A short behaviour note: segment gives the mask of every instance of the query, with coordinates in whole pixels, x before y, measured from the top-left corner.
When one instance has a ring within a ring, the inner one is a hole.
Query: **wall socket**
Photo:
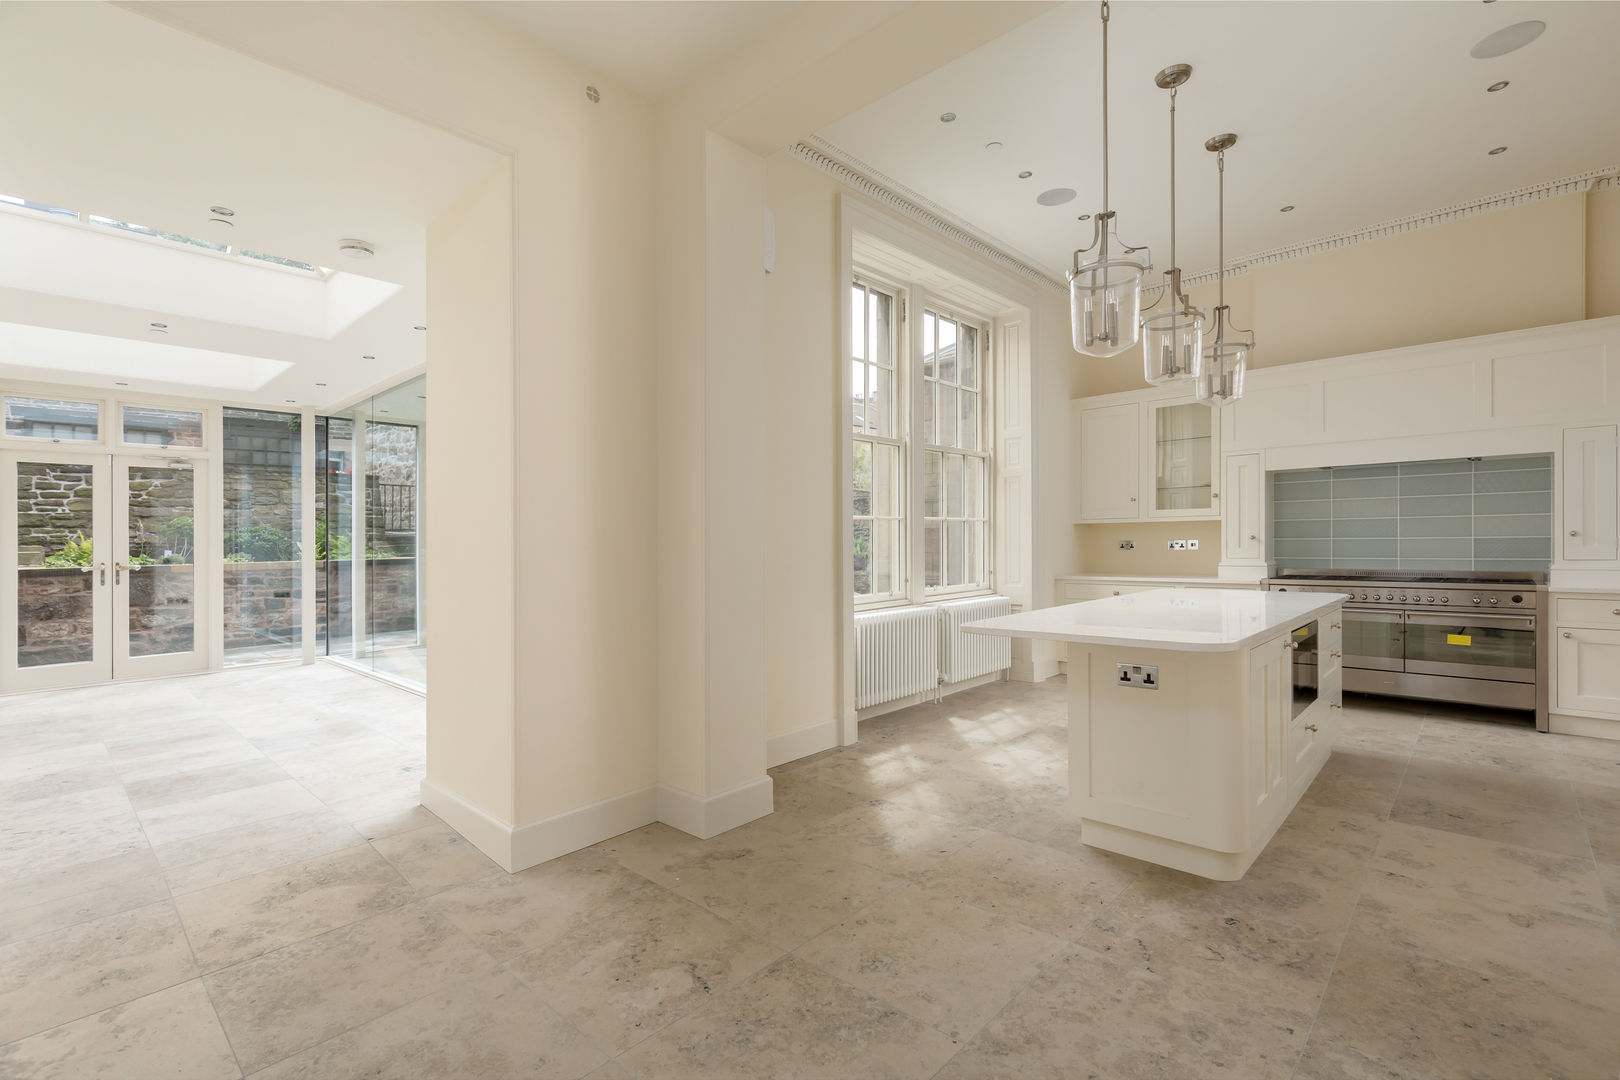
[[[1157,666],[1119,664],[1117,666],[1117,680],[1119,685],[1136,688],[1155,690],[1159,688]]]
[[[1196,550],[1199,542],[1195,539],[1174,539],[1168,541],[1168,550]]]
[[[1121,550],[1133,550],[1135,547],[1134,541],[1127,539],[1118,542],[1118,548]]]

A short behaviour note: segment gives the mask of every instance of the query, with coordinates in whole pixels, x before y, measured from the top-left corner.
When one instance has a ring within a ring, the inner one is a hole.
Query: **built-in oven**
[[[1298,717],[1315,703],[1319,695],[1319,645],[1318,622],[1314,620],[1291,630],[1284,647],[1292,651],[1292,705],[1291,718]]]
[[[1535,684],[1537,676],[1536,615],[1458,613],[1411,612],[1405,615],[1405,670],[1410,673]]]

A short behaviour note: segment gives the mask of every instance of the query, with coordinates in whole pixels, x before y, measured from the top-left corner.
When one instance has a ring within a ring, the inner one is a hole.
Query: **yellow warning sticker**
[[[1461,634],[1447,634],[1447,643],[1452,645],[1471,646],[1471,635]]]

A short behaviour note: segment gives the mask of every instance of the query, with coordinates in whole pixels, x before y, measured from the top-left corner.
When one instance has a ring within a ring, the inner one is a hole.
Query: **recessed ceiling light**
[[[991,141],[985,144],[985,149],[988,151],[994,151],[999,150],[1003,147],[1003,143],[999,141]]]
[[[1546,24],[1539,20],[1530,20],[1510,25],[1498,30],[1480,40],[1469,52],[1472,57],[1478,59],[1489,59],[1498,57],[1517,50],[1536,40],[1546,30]]]
[[[130,386],[128,382],[115,382],[115,386],[124,387]]]
[[[1032,177],[1033,175],[1032,171],[1026,170],[1021,172],[1017,175],[1019,179],[1027,179]]]
[[[363,355],[362,358],[364,360],[374,360],[376,356],[372,355]]]
[[[948,123],[953,122],[958,118],[954,112],[945,112],[940,115],[939,120],[943,123]]]
[[[1285,206],[1280,209],[1280,212],[1286,213],[1291,212],[1297,208],[1291,204]]]
[[[1045,206],[1054,206],[1066,204],[1076,198],[1077,193],[1074,189],[1066,188],[1055,188],[1046,190],[1037,196],[1036,200],[1038,204]]]
[[[415,325],[412,329],[419,331],[426,331],[427,327],[424,325]]]
[[[1078,216],[1077,220],[1082,221],[1089,220],[1092,216],[1089,212]]]
[[[342,254],[352,258],[365,259],[372,257],[376,251],[370,243],[359,239],[346,238],[338,241],[338,251]]]
[[[233,209],[221,206],[211,206],[210,213],[215,216],[222,217],[233,217],[235,213]]]
[[[1494,83],[1487,87],[1487,92],[1492,93],[1498,92],[1508,87],[1511,83],[1505,79]]]
[[[152,322],[148,325],[155,329],[167,329],[168,324],[161,322]]]
[[[296,404],[296,399],[284,399],[284,402],[290,404]]]
[[[423,394],[421,395],[417,395],[418,399],[422,400],[426,400],[426,396],[427,395]]]
[[[316,387],[320,387],[325,388],[328,384],[324,382],[318,382],[314,384]]]
[[[381,414],[390,414],[391,411],[388,409],[380,409]]]
[[[1487,153],[1492,156],[1499,155],[1505,152],[1508,148],[1505,146],[1499,146],[1492,149]]]

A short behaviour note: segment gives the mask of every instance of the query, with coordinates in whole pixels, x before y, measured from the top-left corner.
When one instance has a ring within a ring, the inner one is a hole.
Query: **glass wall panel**
[[[300,536],[301,532],[301,416],[293,413],[227,408],[223,414],[223,443],[224,505],[222,529],[224,558],[224,656],[227,664],[298,658],[301,654]]]
[[[347,418],[319,418],[317,422],[317,469],[321,488],[317,496],[315,531],[318,627],[326,656],[354,658],[353,625],[353,444],[354,422]]]

